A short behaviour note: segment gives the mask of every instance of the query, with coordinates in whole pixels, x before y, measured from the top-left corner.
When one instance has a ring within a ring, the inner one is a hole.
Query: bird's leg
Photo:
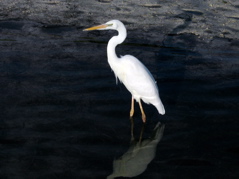
[[[141,102],[141,100],[139,100],[139,104],[142,116],[142,120],[145,124],[146,120],[146,116],[143,109]]]
[[[130,114],[130,118],[132,118],[134,113],[134,99],[132,95],[131,107]]]

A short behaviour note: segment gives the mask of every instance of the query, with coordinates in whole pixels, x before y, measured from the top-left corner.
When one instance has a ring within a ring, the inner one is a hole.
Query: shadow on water
[[[150,162],[154,159],[156,151],[156,148],[163,135],[165,125],[161,124],[158,122],[153,130],[153,132],[150,138],[146,139],[143,138],[144,126],[143,124],[138,141],[135,140],[134,133],[134,123],[132,118],[131,120],[131,143],[129,148],[127,152],[125,153],[119,158],[113,161],[113,173],[106,178],[108,179],[112,179],[116,177],[134,177],[139,175],[143,173],[147,168]]]

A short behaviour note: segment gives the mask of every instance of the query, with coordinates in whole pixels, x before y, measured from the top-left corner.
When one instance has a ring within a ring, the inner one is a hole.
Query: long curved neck
[[[115,36],[110,39],[107,46],[107,51],[108,61],[112,69],[112,67],[113,63],[119,59],[116,54],[116,53],[115,49],[117,45],[122,43],[125,39],[127,35],[126,29],[123,24],[119,26],[117,32],[118,30],[118,36]]]

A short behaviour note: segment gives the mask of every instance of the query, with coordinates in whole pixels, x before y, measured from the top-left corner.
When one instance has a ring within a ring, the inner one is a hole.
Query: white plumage
[[[159,96],[158,89],[155,81],[152,75],[148,69],[135,57],[130,55],[126,55],[119,58],[116,54],[115,51],[116,46],[124,41],[127,35],[126,29],[123,23],[118,20],[112,20],[102,25],[92,27],[84,30],[86,31],[93,30],[108,30],[110,29],[118,31],[118,35],[111,38],[108,43],[107,50],[108,62],[116,77],[122,82],[132,95],[132,102],[131,106],[130,117],[132,117],[134,113],[134,99],[139,103],[142,115],[143,122],[147,121],[146,120],[146,116],[143,110],[141,103],[141,99],[148,104],[153,104],[157,109],[160,114],[165,114],[165,110],[161,100]]]

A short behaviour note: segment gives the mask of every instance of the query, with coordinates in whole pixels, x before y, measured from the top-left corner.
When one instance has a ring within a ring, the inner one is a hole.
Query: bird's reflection
[[[134,135],[134,122],[132,118],[131,120],[131,143],[129,148],[127,152],[120,157],[120,158],[113,161],[113,173],[106,178],[108,179],[112,179],[116,177],[134,177],[139,175],[145,171],[147,167],[148,164],[154,159],[157,145],[161,139],[163,135],[165,125],[158,122],[153,130],[153,133],[150,139],[143,139],[143,134],[145,125],[143,124],[140,135],[138,141],[135,140]]]

